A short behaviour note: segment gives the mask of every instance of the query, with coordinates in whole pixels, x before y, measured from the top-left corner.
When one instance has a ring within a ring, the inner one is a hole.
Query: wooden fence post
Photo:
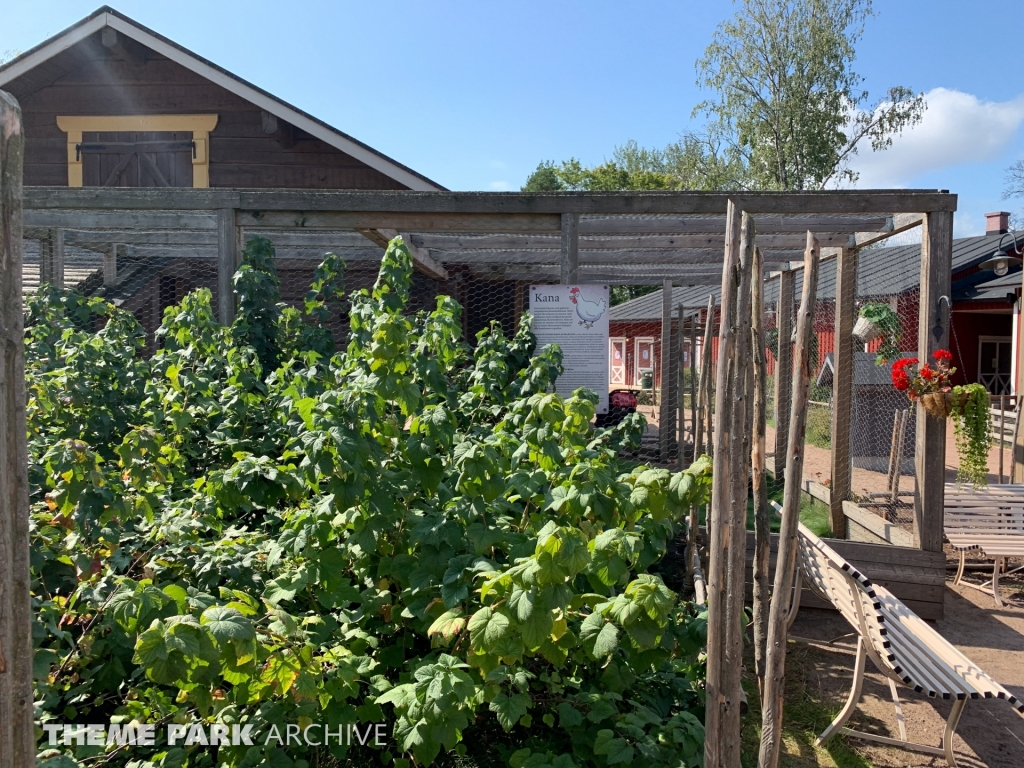
[[[12,96],[0,90],[0,764],[6,768],[28,768],[35,765],[32,674],[33,646],[31,633],[32,621],[30,598],[28,469],[26,439],[26,405],[24,371],[24,342],[22,281],[23,255],[22,186],[24,139],[20,108]]]
[[[945,211],[925,214],[923,223],[918,342],[918,357],[923,361],[932,361],[935,350],[948,348],[951,303],[949,294],[951,285],[953,213]],[[918,492],[915,499],[914,532],[916,547],[926,551],[941,551],[943,538],[946,421],[929,415],[924,408],[916,408],[915,464]]]
[[[752,288],[752,356],[754,368],[753,439],[751,455],[754,510],[753,607],[753,623],[755,670],[762,692],[764,678],[770,591],[769,583],[770,520],[766,479],[765,475],[767,384],[764,327],[764,301],[763,264],[761,250],[757,249],[755,253]]]
[[[776,768],[779,762],[783,708],[783,696],[787,634],[786,621],[794,581],[804,448],[811,366],[810,356],[817,283],[819,246],[812,232],[808,232],[805,256],[802,295],[797,324],[795,375],[791,397],[792,419],[790,425],[782,518],[780,529],[779,547],[770,608],[767,659],[762,706],[762,732],[758,762],[759,768]]]
[[[776,361],[774,411],[775,409],[775,437],[773,473],[776,482],[784,476],[788,452],[788,440],[790,417],[790,397],[792,382],[793,350],[791,340],[793,329],[794,283],[794,271],[786,267],[781,271],[779,281],[779,297],[777,310],[778,352]]]
[[[672,440],[672,435],[676,432],[673,391],[671,372],[672,350],[672,280],[664,279],[662,290],[662,311],[660,356],[658,377],[660,381],[659,401],[659,440],[660,460],[666,466],[669,462]]]
[[[700,422],[697,442],[706,454],[713,456],[712,419],[712,410],[710,401],[713,364],[714,317],[715,309],[714,295],[709,295],[705,331],[702,344],[700,383],[698,395],[701,406]]]
[[[739,282],[735,304],[733,369],[734,379],[732,384],[730,422],[732,446],[729,468],[729,480],[732,484],[731,504],[729,508],[725,648],[725,662],[722,680],[724,703],[721,740],[722,766],[740,765],[743,649],[743,612],[745,597],[746,528],[750,458],[750,419],[752,415],[753,383],[751,353],[751,287],[754,256],[755,220],[742,212],[739,257]]]
[[[685,377],[686,337],[683,332],[684,305],[679,303],[676,310],[677,316],[676,358],[677,362],[677,404],[678,414],[676,435],[678,447],[677,467],[680,472],[686,468],[686,458],[684,448],[687,430],[685,413],[686,387]],[[691,418],[690,429],[690,439],[693,440],[692,420]],[[691,401],[691,412],[694,404]]]
[[[733,482],[728,472],[714,472],[709,525],[710,529],[708,599],[705,748],[705,768],[733,768],[723,762],[724,716],[727,692],[723,689],[726,646],[727,585],[726,570],[730,540],[729,524],[731,515]],[[721,311],[714,426],[714,467],[732,467],[731,456],[734,446],[731,428],[733,365],[735,358],[734,309],[737,288],[735,276],[739,261],[740,239],[740,215],[732,199],[727,203],[726,234],[721,300]],[[745,536],[739,545],[745,549]]]
[[[235,298],[232,279],[236,271],[239,252],[238,247],[238,235],[235,220],[235,210],[230,208],[222,208],[217,211],[218,231],[218,309],[220,324],[229,325],[233,322],[235,314]]]
[[[842,503],[849,498],[851,487],[851,428],[855,346],[852,333],[856,315],[856,290],[858,253],[856,249],[842,248],[838,256],[835,295],[835,330],[831,437],[831,469],[830,514],[832,537],[846,538],[846,520]]]
[[[561,214],[561,284],[568,284],[577,283],[579,279],[579,227],[580,215],[576,213]]]
[[[118,244],[112,243],[108,250],[103,253],[103,261],[102,265],[103,283],[104,286],[115,286],[117,282],[117,266]]]

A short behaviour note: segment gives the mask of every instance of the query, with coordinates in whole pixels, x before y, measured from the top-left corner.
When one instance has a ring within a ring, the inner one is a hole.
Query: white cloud
[[[939,169],[969,163],[987,162],[998,158],[1014,139],[1024,119],[1024,95],[1006,102],[983,102],[971,94],[944,88],[936,88],[925,94],[927,108],[920,123],[894,139],[891,148],[881,152],[872,152],[868,143],[862,142],[858,155],[853,158],[850,166],[861,175],[856,185],[861,189],[876,188],[896,188],[910,186],[918,175]]]
[[[505,181],[493,181],[488,184],[490,190],[497,191],[506,191],[510,190],[511,186],[509,182]]]

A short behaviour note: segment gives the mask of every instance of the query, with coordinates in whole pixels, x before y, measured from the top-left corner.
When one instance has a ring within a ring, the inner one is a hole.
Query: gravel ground
[[[951,573],[945,600],[946,619],[932,623],[936,630],[1018,698],[1024,699],[1024,584],[1010,585],[1003,592],[1005,607],[997,610],[991,597],[963,585],[951,586]],[[787,672],[801,676],[811,698],[835,716],[847,696],[852,676],[854,645],[847,639],[829,647],[828,641],[850,631],[848,624],[835,612],[803,609],[793,627],[793,634],[822,641],[794,654],[795,664]],[[1024,764],[1024,720],[1005,701],[995,700],[968,701],[954,741],[958,762],[965,768],[1021,768]],[[886,680],[869,662],[863,700],[850,722],[853,728],[898,738],[898,727]],[[909,739],[937,746],[951,702],[933,700],[902,687],[899,691]],[[945,766],[945,759],[847,739],[846,745],[872,765],[880,767],[913,766]],[[807,744],[790,744],[783,765],[837,765],[831,754],[837,750],[808,748]],[[856,764],[844,759],[840,764]]]

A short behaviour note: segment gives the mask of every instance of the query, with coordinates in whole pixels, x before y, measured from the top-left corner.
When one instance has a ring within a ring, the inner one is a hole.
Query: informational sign
[[[532,285],[530,289],[529,309],[533,317],[532,330],[537,339],[538,350],[549,344],[558,344],[562,351],[564,372],[556,381],[556,391],[565,398],[581,387],[591,389],[599,395],[597,413],[608,413],[609,333],[609,287],[605,285]]]

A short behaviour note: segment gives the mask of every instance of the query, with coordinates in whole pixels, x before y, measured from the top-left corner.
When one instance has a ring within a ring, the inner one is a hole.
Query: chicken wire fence
[[[709,295],[717,306],[719,290],[710,265],[702,284],[674,287],[669,301],[671,322],[667,331],[661,324],[666,308],[659,275],[643,253],[631,259],[616,251],[614,262],[592,253],[579,276],[580,286],[609,285],[608,389],[611,395],[603,424],[613,423],[635,408],[648,423],[635,458],[671,466],[692,458],[695,427],[693,401],[706,327]],[[850,455],[852,466],[851,498],[872,503],[893,520],[907,516],[914,489],[914,419],[907,416],[909,401],[892,387],[889,372],[893,354],[912,355],[916,348],[920,267],[920,230],[914,229],[860,252],[856,295],[858,308],[870,303],[890,306],[896,319],[897,339],[875,339],[856,350]],[[196,289],[209,289],[215,308],[219,302],[216,231],[196,232],[193,245],[168,249],[160,244],[161,232],[131,231],[130,243],[116,243],[110,233],[63,231],[63,264],[54,263],[55,245],[47,235],[25,238],[24,288],[29,293],[42,282],[57,282],[88,295],[99,295],[132,312],[146,331],[151,352],[159,342],[155,334],[165,310]],[[495,326],[507,335],[514,334],[524,313],[530,312],[530,285],[559,284],[561,266],[557,243],[538,242],[541,247],[511,250],[466,247],[467,236],[459,237],[462,250],[446,254],[444,236],[411,235],[411,245],[444,258],[443,276],[416,273],[411,293],[410,312],[433,308],[438,294],[450,294],[463,306],[463,337],[472,345],[480,332]],[[299,308],[325,252],[333,251],[344,259],[346,292],[373,286],[384,248],[353,231],[304,233],[260,230],[274,244],[282,301]],[[835,346],[835,259],[825,259],[820,271],[812,345],[812,381],[805,449],[804,479],[827,488],[831,483],[832,368]],[[765,325],[767,372],[767,448],[771,468],[775,443],[778,336],[778,279],[765,283]],[[346,306],[330,323],[339,348],[348,341]],[[799,304],[802,270],[795,271],[794,304]],[[887,364],[874,365],[880,351],[888,354]],[[780,477],[768,488],[773,495],[781,489]]]

